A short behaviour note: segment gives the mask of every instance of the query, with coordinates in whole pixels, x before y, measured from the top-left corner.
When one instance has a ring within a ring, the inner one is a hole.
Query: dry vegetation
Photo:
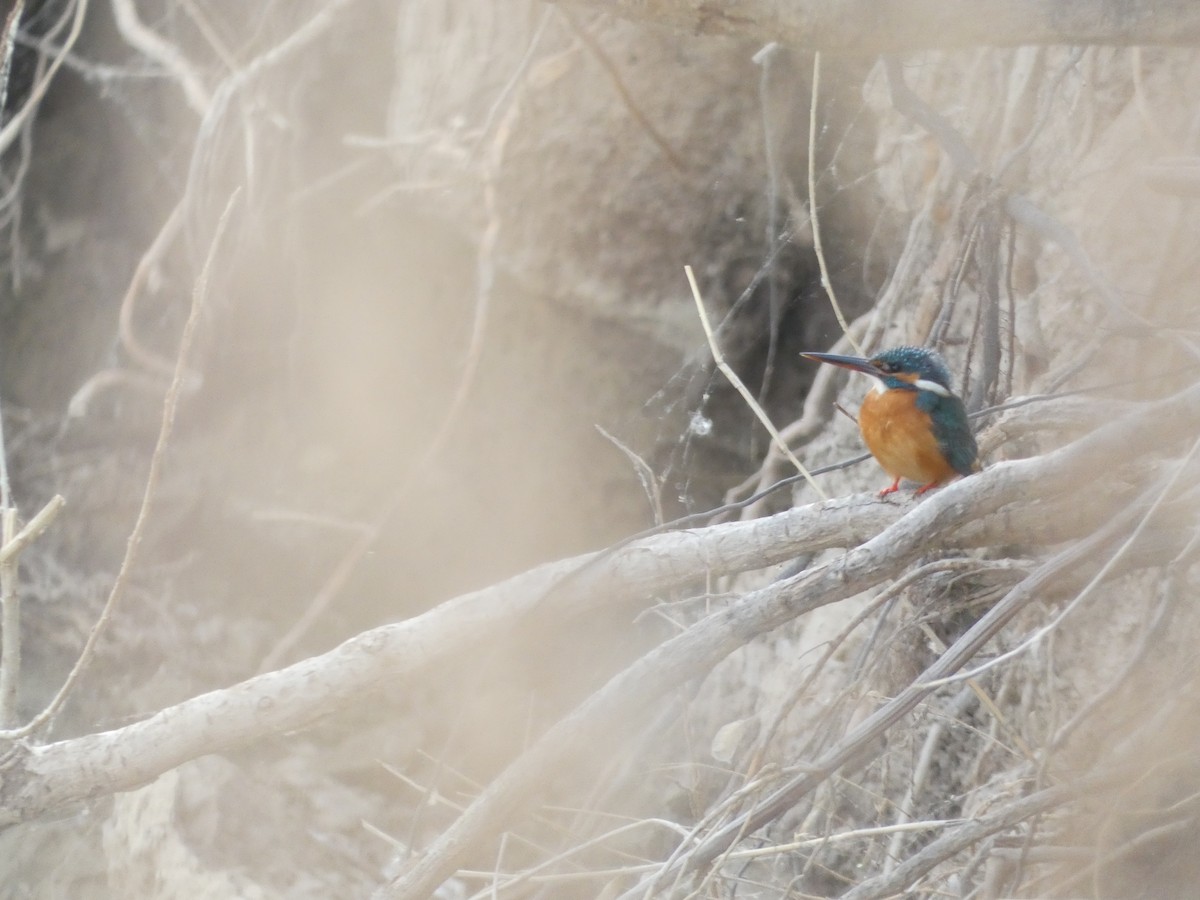
[[[1187,4],[1152,17],[1101,15],[1103,4],[1065,3],[1054,20],[926,21],[902,2],[880,3],[880,22],[817,14],[836,5],[740,3],[740,19],[683,0],[614,6],[299,0],[24,0],[8,18],[2,161],[0,521],[0,853],[5,897],[385,897],[1192,897],[1197,879],[1200,612],[1196,613],[1200,323],[1190,290],[1200,277],[1199,62]],[[936,344],[950,359],[976,423],[986,470],[925,496],[875,497],[884,478],[862,454],[852,414],[864,385],[799,361],[796,351],[900,344]],[[707,344],[684,265],[713,324]],[[782,448],[755,419],[755,404],[778,426]]]

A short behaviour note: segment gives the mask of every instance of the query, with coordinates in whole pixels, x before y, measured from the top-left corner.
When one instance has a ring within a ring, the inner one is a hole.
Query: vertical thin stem
[[[241,191],[239,186],[233,192],[218,222],[204,263],[193,288],[190,312],[184,326],[176,359],[174,376],[165,394],[158,438],[151,457],[141,504],[132,530],[127,542],[125,554],[104,606],[86,641],[74,666],[55,696],[45,708],[19,731],[20,737],[33,732],[48,724],[62,707],[81,674],[92,662],[99,639],[113,618],[135,565],[151,509],[153,505],[183,386],[188,374],[189,359],[202,308],[207,296],[210,276],[229,221]]]
[[[75,0],[73,17],[70,29],[44,74],[36,81],[22,105],[17,109],[0,130],[0,155],[12,145],[34,114],[57,72],[73,48],[82,30],[89,0]]]
[[[21,663],[21,632],[20,597],[16,590],[19,553],[13,553],[0,564],[0,613],[3,631],[0,637],[0,727],[7,729],[15,727],[18,721],[18,692]],[[2,533],[4,546],[12,541],[16,532],[16,508],[6,506],[0,513],[2,517]]]
[[[773,59],[780,49],[778,43],[772,42],[755,54],[754,59],[761,67],[759,90],[763,132],[764,156],[767,172],[767,212],[766,245],[769,255],[765,264],[768,269],[767,281],[769,322],[768,347],[761,385],[758,396],[760,403],[766,402],[773,376],[782,318],[782,300],[775,264],[782,241],[778,222],[780,171],[773,117],[770,105],[770,93]]]
[[[0,625],[2,632],[0,639],[0,728],[12,728],[17,722],[17,701],[21,658],[20,635],[20,602],[16,590],[18,554],[14,553],[0,565]],[[0,116],[7,102],[9,78],[18,25],[24,10],[24,0],[17,0],[6,19],[0,39]],[[3,416],[0,412],[0,508],[2,545],[8,545],[16,534],[16,511],[12,504],[3,429]]]
[[[822,244],[817,207],[816,182],[817,116],[820,92],[820,72],[821,54],[816,52],[813,61],[809,130],[808,165],[809,214],[815,254],[818,261],[822,285],[829,299],[838,322],[844,334],[859,355],[864,355],[864,351],[850,331],[849,326],[836,295],[830,278]]]
[[[0,60],[0,113],[7,102],[8,86],[12,59],[19,22],[24,10],[24,0],[17,0],[5,21],[2,39],[2,60]]]
[[[714,361],[718,368],[741,395],[747,404],[770,434],[780,452],[792,463],[820,498],[824,500],[830,499],[824,490],[816,483],[808,469],[798,460],[763,409],[726,361],[711,327],[691,265],[685,265],[685,273],[689,282],[701,324],[707,339]]]

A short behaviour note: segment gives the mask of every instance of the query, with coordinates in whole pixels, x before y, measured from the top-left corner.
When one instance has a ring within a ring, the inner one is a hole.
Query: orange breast
[[[868,448],[884,470],[894,478],[901,477],[924,484],[937,483],[947,480],[956,474],[944,458],[934,436],[929,415],[916,407],[916,392],[907,390],[888,390],[883,392],[871,391],[864,400],[859,413],[859,425]]]

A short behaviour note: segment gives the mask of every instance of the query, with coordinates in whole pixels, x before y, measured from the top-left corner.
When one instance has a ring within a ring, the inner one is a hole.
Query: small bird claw
[[[881,498],[885,497],[899,490],[900,478],[896,478],[890,486],[881,490],[878,495]]]

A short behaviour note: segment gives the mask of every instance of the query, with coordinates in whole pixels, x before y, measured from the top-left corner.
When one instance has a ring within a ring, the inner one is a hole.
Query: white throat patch
[[[947,397],[951,396],[951,392],[939,383],[924,379],[919,379],[913,384],[917,389],[929,391],[943,397]]]

